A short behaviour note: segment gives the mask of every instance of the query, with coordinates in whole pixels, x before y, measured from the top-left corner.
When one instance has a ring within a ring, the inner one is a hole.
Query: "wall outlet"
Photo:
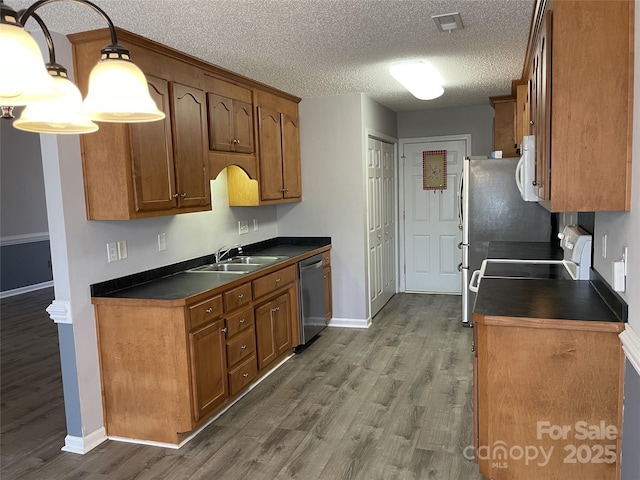
[[[258,219],[253,219],[253,231],[255,232],[259,230],[259,224]]]
[[[166,233],[159,233],[157,239],[158,237],[158,251],[165,251],[167,247],[166,238]]]
[[[120,260],[125,259],[128,257],[128,253],[127,242],[125,241],[118,241],[117,243],[118,255],[118,259]]]
[[[107,245],[108,262],[110,263],[118,261],[118,252],[117,243],[115,242],[108,242]]]
[[[238,222],[238,226],[239,234],[241,235],[250,233],[249,232],[249,230],[248,221],[244,220],[246,221],[240,221]]]

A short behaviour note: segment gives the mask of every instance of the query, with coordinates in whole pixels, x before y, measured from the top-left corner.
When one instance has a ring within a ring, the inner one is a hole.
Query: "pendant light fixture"
[[[33,13],[31,16],[40,26],[47,42],[49,53],[49,61],[46,65],[47,72],[52,77],[57,88],[63,94],[52,98],[31,103],[25,107],[20,117],[14,121],[13,126],[20,130],[43,133],[64,134],[81,134],[94,132],[98,130],[98,125],[92,122],[83,110],[82,96],[76,85],[69,79],[67,70],[55,61],[55,51],[52,38],[48,29],[42,20],[37,14]]]
[[[418,99],[423,100],[430,100],[440,97],[444,92],[440,76],[435,68],[429,64],[420,60],[407,61],[394,63],[389,70],[391,75],[405,88]]]
[[[157,108],[149,93],[145,75],[131,60],[130,52],[118,43],[115,27],[104,11],[88,0],[38,0],[28,8],[17,13],[0,0],[0,25],[2,36],[0,46],[0,68],[3,72],[0,81],[0,105],[28,105],[20,119],[14,121],[14,126],[25,130],[49,133],[86,133],[97,130],[89,121],[129,123],[157,121],[165,118],[165,114]],[[100,59],[90,74],[88,92],[82,108],[71,113],[77,103],[77,93],[65,82],[70,82],[64,68],[55,64],[53,44],[50,35],[43,22],[39,21],[49,45],[50,61],[49,74],[44,67],[40,51],[32,37],[24,29],[24,24],[41,6],[58,1],[66,1],[87,6],[101,15],[108,25],[112,43],[102,49]],[[48,82],[41,81],[50,88],[35,87],[18,91],[22,78],[34,76],[38,66],[45,71]],[[9,46],[20,50],[22,57],[17,59],[6,51]],[[67,100],[54,101],[54,97],[62,97],[64,91],[70,94]],[[70,125],[70,118],[77,118],[76,131]],[[83,121],[82,114],[89,118]]]

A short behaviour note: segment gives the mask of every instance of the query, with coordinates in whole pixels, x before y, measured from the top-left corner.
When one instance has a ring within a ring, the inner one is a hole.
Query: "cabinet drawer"
[[[219,316],[223,313],[222,302],[222,297],[219,295],[208,299],[198,304],[189,307],[189,331],[212,320]]]
[[[230,311],[249,303],[252,299],[251,292],[251,283],[247,283],[228,291],[223,294],[224,300],[224,308],[226,312]]]
[[[233,395],[238,392],[243,388],[254,380],[257,375],[257,369],[256,356],[253,355],[233,370],[228,373],[230,394]]]
[[[253,281],[253,287],[254,297],[258,298],[290,283],[294,282],[296,274],[296,265],[291,266]]]
[[[322,257],[322,263],[323,267],[325,267],[330,266],[331,262],[330,261],[330,253],[328,250],[327,252],[323,252]]]
[[[226,320],[226,326],[228,330],[228,336],[230,337],[243,330],[254,325],[254,312],[253,308],[247,308],[229,317]]]
[[[255,329],[252,327],[244,330],[226,342],[227,360],[228,367],[231,367],[247,357],[253,355],[255,352]]]

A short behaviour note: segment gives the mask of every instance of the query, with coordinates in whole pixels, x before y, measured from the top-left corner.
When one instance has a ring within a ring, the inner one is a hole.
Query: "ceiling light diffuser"
[[[423,100],[430,100],[440,97],[444,92],[440,76],[436,69],[429,64],[422,61],[408,61],[393,64],[389,70],[392,76],[405,88],[418,99]]]

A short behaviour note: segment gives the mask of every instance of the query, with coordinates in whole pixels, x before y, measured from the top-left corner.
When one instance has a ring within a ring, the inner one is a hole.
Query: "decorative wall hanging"
[[[447,187],[446,183],[447,179],[447,171],[446,150],[440,150],[436,151],[423,151],[423,190],[445,190]]]

